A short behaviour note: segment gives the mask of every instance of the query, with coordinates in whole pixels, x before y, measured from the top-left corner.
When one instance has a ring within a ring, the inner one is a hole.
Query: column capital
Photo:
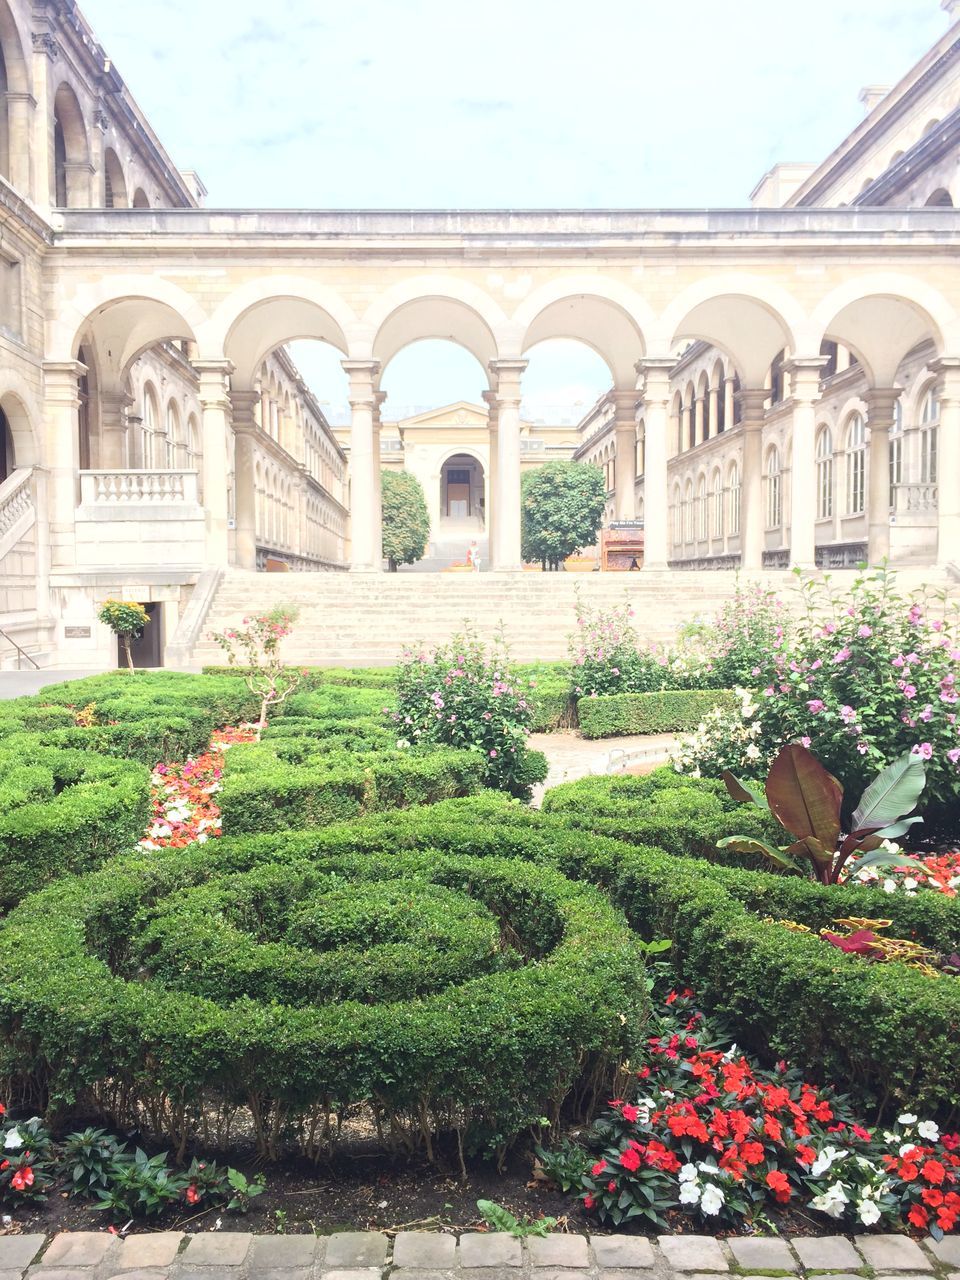
[[[811,402],[820,397],[822,372],[829,362],[828,357],[827,356],[795,357],[784,364],[784,371],[791,376],[791,398]]]
[[[609,395],[609,401],[613,404],[615,412],[615,420],[618,430],[636,426],[637,404],[641,397],[639,390],[635,389],[629,390],[613,390]]]
[[[350,382],[348,401],[351,407],[366,407],[373,411],[377,406],[375,395],[375,384],[381,370],[380,360],[370,359],[348,359],[341,361],[341,366],[347,374]]]
[[[646,402],[658,401],[665,403],[669,400],[670,380],[677,363],[676,359],[669,357],[645,357],[635,362],[635,370],[643,380],[642,393],[637,393],[638,398],[642,397]]]
[[[231,406],[234,430],[256,430],[255,409],[261,398],[260,392],[252,390],[230,390],[228,394]]]
[[[770,398],[771,393],[769,389],[759,388],[741,388],[735,395],[735,401],[740,405],[742,414],[741,425],[745,428],[750,427],[756,429],[760,428],[763,423],[765,402]]]
[[[80,401],[79,379],[87,372],[87,366],[76,360],[57,362],[48,361],[43,363],[44,385],[44,395],[47,400],[66,404],[79,405]]]
[[[192,363],[199,380],[199,396],[202,407],[217,407],[230,408],[229,391],[229,377],[234,371],[234,365],[229,360],[212,360]]]
[[[960,357],[952,356],[942,356],[930,362],[927,367],[934,373],[940,375],[942,379],[942,388],[941,399],[954,400],[960,398]]]
[[[894,409],[902,394],[902,390],[898,388],[869,388],[863,394],[863,400],[867,407],[868,421],[886,415],[892,420]]]
[[[496,359],[489,362],[488,367],[496,380],[495,392],[498,405],[507,404],[519,405],[521,397],[521,377],[529,363],[524,360]]]

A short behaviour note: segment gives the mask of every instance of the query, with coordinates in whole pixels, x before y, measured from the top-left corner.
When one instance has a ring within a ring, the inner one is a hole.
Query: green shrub
[[[515,669],[515,674],[528,689],[525,696],[532,709],[531,732],[540,733],[575,727],[577,723],[577,703],[572,690],[569,664],[564,663],[519,664]]]
[[[46,746],[38,735],[19,734],[0,741],[0,909],[5,909],[63,873],[93,869],[107,858],[133,846],[141,837],[150,815],[150,772],[137,762],[106,759],[90,752]]]
[[[682,690],[672,689],[658,692],[610,694],[580,699],[578,703],[579,726],[583,737],[592,739],[620,735],[691,732],[697,728],[706,713],[717,707],[732,708],[736,700],[735,694],[726,690]]]
[[[582,1082],[586,1106],[609,1089],[617,1064],[641,1045],[648,1008],[641,951],[618,912],[599,891],[530,860],[430,852],[428,810],[420,816],[426,851],[329,853],[322,850],[324,831],[299,836],[317,842],[316,857],[301,859],[279,836],[224,841],[217,846],[116,859],[97,873],[62,880],[24,903],[0,927],[0,1031],[16,1092],[40,1091],[52,1105],[78,1105],[93,1118],[109,1114],[119,1125],[157,1129],[177,1147],[238,1111],[262,1154],[273,1157],[286,1136],[310,1156],[331,1147],[345,1117],[366,1119],[387,1144],[432,1155],[438,1133],[455,1130],[464,1150],[501,1148],[544,1114],[554,1120],[573,1087]]]

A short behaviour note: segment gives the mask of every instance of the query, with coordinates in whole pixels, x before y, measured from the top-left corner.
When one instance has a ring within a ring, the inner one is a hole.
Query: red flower
[[[796,1148],[796,1158],[799,1163],[804,1166],[812,1165],[816,1157],[814,1149],[804,1145],[798,1145]]]
[[[955,1133],[953,1134],[943,1134],[940,1140],[941,1144],[946,1150],[951,1152],[960,1148],[960,1134]]]
[[[921,1198],[925,1204],[933,1208],[938,1208],[943,1204],[944,1200],[943,1193],[934,1188],[924,1188],[921,1193]]]
[[[854,1124],[850,1127],[853,1133],[860,1141],[869,1142],[872,1140],[871,1135],[866,1129],[859,1125]]]
[[[928,1159],[924,1164],[921,1170],[922,1175],[927,1181],[936,1185],[940,1185],[943,1183],[946,1171],[942,1163],[934,1159]]]
[[[634,1148],[629,1148],[621,1153],[619,1159],[622,1167],[634,1173],[639,1167],[641,1162],[640,1156]]]
[[[607,1191],[613,1193],[616,1189],[616,1183],[614,1180],[610,1180],[607,1185]]]
[[[929,1222],[929,1214],[927,1210],[920,1205],[914,1204],[911,1208],[907,1216],[911,1224],[919,1229],[925,1229]]]
[[[593,1165],[591,1171],[592,1176],[596,1178],[608,1167],[605,1159],[602,1159]]]
[[[0,1104],[0,1116],[4,1115],[5,1113],[5,1107],[1,1102]]]
[[[583,1200],[584,1206],[588,1211],[593,1209],[596,1203],[595,1199],[591,1194],[585,1195]]]
[[[778,1142],[782,1142],[782,1129],[780,1124],[774,1116],[767,1115],[764,1120],[763,1129],[767,1136]]]
[[[913,1181],[917,1178],[919,1171],[917,1165],[908,1161],[903,1161],[900,1166],[899,1175],[903,1180],[908,1182]]]
[[[786,1174],[778,1170],[771,1170],[766,1176],[765,1182],[774,1192],[776,1200],[781,1203],[785,1203],[790,1199],[791,1193],[790,1184]]]
[[[625,1121],[632,1123],[638,1119],[639,1113],[638,1108],[630,1104],[623,1104],[621,1113]]]
[[[0,1164],[0,1171],[4,1171],[9,1167],[10,1163],[9,1159],[4,1159]]]
[[[34,1181],[34,1171],[28,1166],[16,1170],[11,1179],[11,1185],[15,1191],[23,1192],[27,1188],[33,1185]]]
[[[665,1000],[665,1004],[668,1006],[672,1005],[678,998],[678,993],[674,990],[669,993]]]
[[[761,1143],[755,1141],[751,1141],[743,1144],[741,1148],[741,1155],[743,1160],[749,1165],[756,1165],[763,1162],[765,1153]]]
[[[200,1201],[201,1197],[196,1185],[196,1183],[191,1183],[186,1190],[185,1197],[188,1203],[192,1205],[196,1204]]]

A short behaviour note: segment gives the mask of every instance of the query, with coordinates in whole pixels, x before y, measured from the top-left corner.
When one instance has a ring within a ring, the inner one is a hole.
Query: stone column
[[[816,556],[815,542],[817,502],[815,445],[816,425],[816,404],[819,400],[821,373],[827,362],[826,357],[792,359],[786,370],[791,374],[793,408],[792,427],[791,500],[790,562],[792,567],[814,568]]]
[[[762,466],[762,435],[764,420],[764,405],[769,396],[767,388],[742,389],[737,395],[742,417],[743,443],[740,534],[741,542],[741,569],[757,570],[762,568],[765,530]]]
[[[680,447],[679,452],[685,452],[691,448],[691,444],[690,427],[692,419],[692,405],[681,402],[680,421]]]
[[[616,451],[615,458],[615,518],[619,521],[631,521],[635,519],[636,509],[635,491],[636,487],[636,418],[637,390],[613,392]]]
[[[645,442],[644,471],[644,570],[665,570],[668,565],[668,503],[667,458],[668,405],[670,397],[670,375],[676,361],[670,359],[646,358],[637,362],[636,368],[643,380],[642,394],[644,406]]]
[[[497,393],[489,390],[481,393],[487,406],[488,418],[488,466],[486,500],[486,529],[488,544],[488,561],[492,566],[496,539],[495,526],[496,505],[499,497],[498,488],[498,454],[499,446]]]
[[[43,458],[48,474],[47,489],[50,535],[51,566],[55,569],[70,568],[75,562],[75,514],[78,496],[79,447],[79,379],[86,371],[86,366],[76,361],[44,362],[44,409]]]
[[[708,438],[712,438],[718,434],[719,418],[719,406],[720,388],[712,386],[709,389]]]
[[[868,563],[874,567],[890,557],[890,433],[894,423],[895,411],[901,392],[894,388],[882,389],[872,388],[865,393],[864,398],[867,408],[867,425],[869,433],[867,516],[868,514]]]
[[[209,567],[226,565],[228,561],[228,515],[227,492],[228,460],[227,435],[231,419],[231,405],[229,395],[229,377],[234,367],[229,360],[216,360],[193,364],[199,379],[199,396],[202,414],[202,465],[204,506],[206,515],[206,562]]]
[[[375,383],[380,371],[380,362],[376,360],[344,360],[342,365],[350,380],[349,399],[352,411],[350,462],[351,569],[355,572],[382,572],[382,533],[376,474],[379,469],[379,458],[374,456],[374,411],[376,407]]]
[[[705,407],[705,402],[703,397],[696,397],[694,403],[694,435],[695,443],[699,445],[705,441],[706,437],[704,413]]]
[[[129,422],[126,411],[134,404],[133,397],[122,391],[102,391],[99,397],[100,425],[97,468],[107,470],[124,470],[132,466],[129,454]]]
[[[734,389],[734,376],[728,376],[724,381],[723,387],[724,401],[724,427],[725,431],[729,431],[733,429],[735,416]]]
[[[938,452],[938,543],[937,563],[941,566],[960,563],[960,357],[944,357],[930,364],[930,369],[941,375],[939,436],[937,444]]]
[[[234,434],[235,559],[238,566],[248,570],[256,570],[257,527],[256,522],[255,460],[257,434],[256,407],[260,399],[258,391],[230,391],[231,416]]]
[[[375,503],[374,511],[376,523],[373,536],[380,538],[379,544],[382,552],[382,476],[381,441],[381,408],[387,397],[387,392],[377,391],[374,395],[373,426],[373,452]]]
[[[32,87],[37,106],[32,112],[33,156],[33,196],[35,204],[41,209],[53,207],[55,200],[53,142],[53,88],[51,84],[51,64],[59,55],[59,44],[50,30],[33,32]]]
[[[521,376],[528,362],[520,360],[495,360],[490,362],[490,369],[496,379],[496,403],[498,428],[497,479],[499,490],[497,496],[497,535],[491,563],[495,569],[513,571],[522,569],[521,540],[520,427]]]

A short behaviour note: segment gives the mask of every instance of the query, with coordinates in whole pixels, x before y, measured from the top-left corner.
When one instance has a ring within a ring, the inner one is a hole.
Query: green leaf
[[[722,778],[731,797],[739,803],[752,803],[767,812],[769,808],[766,797],[760,787],[749,780],[738,779],[730,770],[723,770]]]
[[[864,792],[853,816],[852,825],[856,831],[877,831],[890,825],[914,809],[924,788],[926,779],[923,762],[920,756],[906,751],[902,756],[884,768]]]
[[[766,795],[771,811],[785,828],[798,840],[813,836],[826,848],[835,849],[841,830],[840,814],[844,790],[809,750],[799,744],[789,744],[782,748],[772,765],[766,781]]]
[[[855,869],[870,867],[909,868],[924,870],[924,864],[918,860],[900,853],[895,853],[885,850],[879,850],[868,854],[861,859],[857,859]]]
[[[730,836],[717,842],[717,848],[722,849],[730,849],[735,852],[760,854],[784,869],[797,870],[796,863],[788,856],[788,852],[769,845],[757,838],[741,836]]]

